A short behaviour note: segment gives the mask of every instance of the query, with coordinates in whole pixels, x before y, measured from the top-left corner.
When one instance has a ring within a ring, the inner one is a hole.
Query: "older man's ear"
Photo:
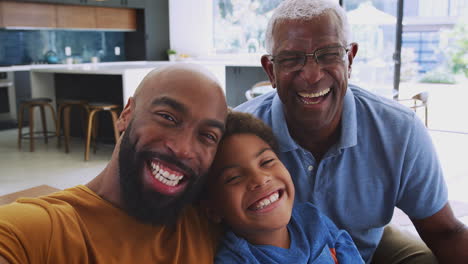
[[[267,74],[269,78],[271,84],[273,88],[276,88],[276,78],[274,74],[273,64],[274,63],[270,60],[269,55],[263,55],[261,59],[261,63],[264,70]]]

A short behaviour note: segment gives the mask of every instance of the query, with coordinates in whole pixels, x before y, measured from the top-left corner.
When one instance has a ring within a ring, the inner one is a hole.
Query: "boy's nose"
[[[249,182],[249,187],[248,185],[249,190],[254,190],[258,188],[260,188],[267,184],[271,181],[271,176],[269,173],[259,172],[255,172],[257,173],[253,173]]]

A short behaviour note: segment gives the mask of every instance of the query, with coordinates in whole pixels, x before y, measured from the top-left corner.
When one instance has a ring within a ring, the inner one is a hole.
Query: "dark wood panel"
[[[3,2],[0,2],[1,19],[0,23],[2,27],[33,27],[52,28],[56,27],[56,22],[57,10],[55,5],[49,4],[28,3],[12,2],[7,1]]]
[[[62,28],[92,29],[96,28],[96,16],[94,7],[81,6],[77,6],[57,5],[57,27]]]
[[[137,25],[136,24],[136,10],[132,9],[122,8],[115,8],[99,7],[95,7],[96,17],[96,27],[100,29],[117,29],[132,30],[136,30]]]

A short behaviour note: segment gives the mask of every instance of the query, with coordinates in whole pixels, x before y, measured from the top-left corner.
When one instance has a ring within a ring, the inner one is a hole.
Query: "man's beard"
[[[123,204],[123,209],[130,215],[143,222],[155,225],[164,225],[169,226],[175,224],[180,213],[187,204],[194,202],[203,186],[205,175],[197,175],[189,168],[172,156],[146,151],[136,152],[135,145],[131,143],[129,135],[131,133],[132,121],[128,127],[122,138],[119,154],[119,172],[121,196]],[[143,170],[145,163],[154,158],[175,165],[183,170],[185,173],[189,173],[188,178],[188,183],[182,193],[172,196],[162,194],[143,185]]]

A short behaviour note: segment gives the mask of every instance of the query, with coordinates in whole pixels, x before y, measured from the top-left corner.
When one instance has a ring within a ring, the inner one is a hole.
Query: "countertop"
[[[261,67],[260,60],[256,61],[249,60],[247,61],[236,61],[230,60],[216,59],[214,60],[188,60],[172,62],[168,61],[135,61],[113,62],[92,63],[72,64],[47,64],[23,65],[4,67],[0,67],[0,72],[29,71],[49,73],[60,73],[83,74],[96,74],[121,75],[125,70],[132,69],[154,68],[175,63],[192,63],[204,65],[212,65],[238,67]]]

